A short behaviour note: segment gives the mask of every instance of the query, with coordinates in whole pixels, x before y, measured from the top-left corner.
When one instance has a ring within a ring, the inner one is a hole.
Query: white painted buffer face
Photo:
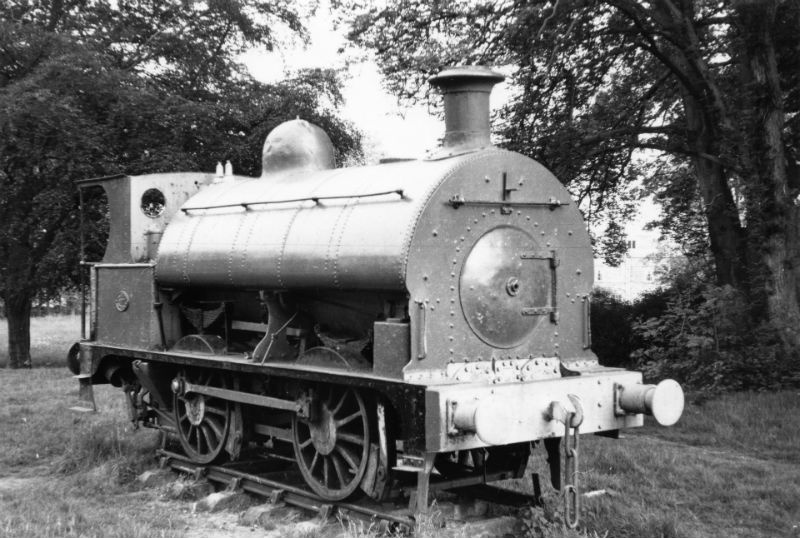
[[[644,413],[653,416],[658,423],[664,426],[670,426],[675,424],[682,414],[684,407],[684,394],[680,385],[674,380],[668,379],[662,381],[656,385],[619,385],[618,390],[618,406],[623,412],[638,413]]]

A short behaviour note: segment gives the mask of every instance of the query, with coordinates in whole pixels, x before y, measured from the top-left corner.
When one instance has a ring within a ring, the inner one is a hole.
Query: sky
[[[383,88],[378,68],[368,52],[351,50],[339,53],[345,46],[344,28],[336,28],[335,18],[324,0],[315,15],[309,20],[307,27],[311,40],[306,47],[301,43],[287,41],[281,49],[271,52],[261,49],[252,49],[240,58],[255,78],[263,82],[273,82],[283,79],[294,70],[318,67],[346,68],[348,73],[343,90],[345,105],[339,111],[342,117],[353,122],[365,135],[365,154],[369,163],[383,157],[411,157],[424,155],[425,151],[434,148],[444,133],[444,124],[442,120],[430,114],[424,104],[413,106],[402,106]],[[492,108],[502,106],[506,93],[503,84],[496,86],[492,96]]]
[[[338,53],[345,44],[343,32],[334,28],[334,22],[327,9],[321,7],[307,25],[311,41],[307,46],[297,42],[287,42],[281,49],[270,52],[263,49],[252,49],[241,58],[255,78],[264,82],[274,82],[282,79],[298,69],[320,67],[347,68],[348,73],[343,90],[345,102],[339,113],[346,119],[354,123],[365,135],[367,158],[374,160],[386,156],[418,156],[436,145],[438,139],[443,133],[443,122],[429,114],[425,106],[403,107],[383,89],[377,66],[374,61],[370,61],[367,53],[361,54],[354,60],[354,53]]]

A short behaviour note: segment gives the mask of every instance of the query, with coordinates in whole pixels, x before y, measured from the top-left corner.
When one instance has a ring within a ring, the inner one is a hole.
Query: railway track
[[[191,476],[197,479],[203,478],[230,490],[240,490],[267,499],[272,503],[283,503],[315,514],[322,520],[334,517],[341,519],[368,523],[381,532],[412,533],[416,526],[416,518],[408,506],[397,502],[378,503],[365,496],[357,502],[334,502],[323,499],[305,488],[300,473],[295,470],[278,469],[276,461],[264,460],[241,461],[219,465],[202,465],[193,462],[185,456],[161,448],[156,452],[160,467]],[[470,483],[466,481],[440,479],[431,481],[431,492],[447,492],[457,496],[483,500],[504,506],[519,507],[540,504],[537,497],[481,483]],[[411,485],[399,484],[393,491],[392,498],[399,499],[412,495],[415,488]],[[538,477],[533,474],[534,490],[538,492]]]

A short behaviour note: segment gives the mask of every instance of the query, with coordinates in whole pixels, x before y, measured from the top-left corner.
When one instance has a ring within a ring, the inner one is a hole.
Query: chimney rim
[[[429,83],[440,88],[444,88],[454,82],[461,83],[469,81],[478,82],[488,82],[494,84],[501,82],[505,80],[505,76],[488,66],[472,65],[474,66],[457,66],[447,67],[436,75],[428,79]]]

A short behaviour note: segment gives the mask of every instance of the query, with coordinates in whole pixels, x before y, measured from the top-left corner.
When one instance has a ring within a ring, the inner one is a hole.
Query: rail
[[[390,513],[380,509],[341,501],[335,502],[322,499],[313,493],[302,488],[285,482],[219,465],[200,465],[179,454],[162,449],[157,451],[161,466],[198,477],[203,477],[211,481],[269,498],[273,502],[282,502],[303,509],[315,512],[326,517],[338,514],[344,518],[351,518],[368,522],[383,521],[384,531],[407,532],[413,530],[415,523],[414,517]]]
[[[232,489],[238,489],[267,498],[273,503],[281,502],[316,513],[322,518],[333,516],[376,524],[380,531],[396,534],[413,532],[417,521],[410,510],[396,509],[388,512],[386,506],[364,498],[359,505],[350,502],[325,500],[301,486],[286,482],[287,473],[280,471],[267,471],[256,474],[240,470],[245,466],[255,467],[268,461],[250,462],[238,462],[225,465],[203,465],[195,463],[185,456],[160,448],[156,453],[161,467],[211,481]],[[531,495],[489,485],[487,481],[510,479],[515,477],[512,471],[497,471],[479,476],[439,480],[430,484],[431,491],[447,490],[452,493],[508,506],[541,506],[538,475],[532,474],[535,494]],[[413,483],[394,489],[390,497],[397,497],[402,491],[406,496],[416,490]]]

